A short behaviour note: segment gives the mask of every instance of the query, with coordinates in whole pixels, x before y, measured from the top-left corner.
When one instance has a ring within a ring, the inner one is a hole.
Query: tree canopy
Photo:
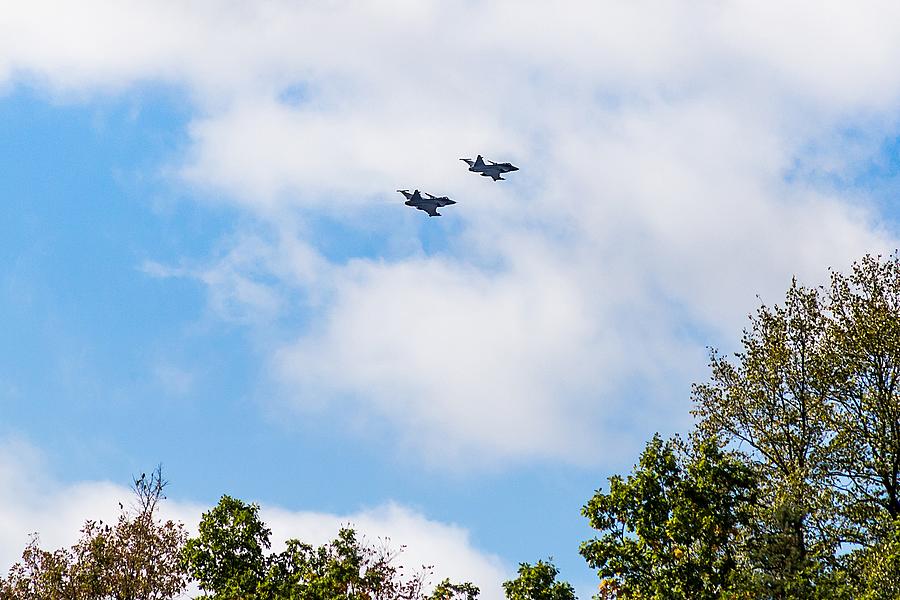
[[[293,539],[287,540],[285,551],[269,554],[271,530],[260,520],[258,505],[246,503],[224,495],[216,507],[204,514],[200,523],[198,537],[187,540],[183,555],[187,571],[205,593],[203,597],[213,600],[469,600],[477,597],[479,589],[470,583],[455,584],[445,579],[430,594],[426,593],[430,569],[424,566],[408,576],[397,560],[403,548],[394,551],[386,541],[380,544],[365,543],[352,528],[343,527],[333,541],[318,547]]]
[[[677,439],[666,442],[656,435],[647,445],[633,473],[625,478],[616,475],[609,479],[609,491],[596,493],[582,510],[591,525],[604,535],[582,544],[581,553],[592,567],[597,568],[601,579],[599,598],[693,599],[698,600],[720,598],[738,583],[742,528],[750,522],[750,509],[757,495],[757,480],[753,471],[734,456],[722,451],[714,440],[704,440],[694,445],[686,445]]]
[[[833,270],[828,286],[806,287],[792,280],[782,304],[759,306],[741,337],[740,351],[729,356],[711,349],[709,378],[691,389],[696,427],[684,437],[651,437],[629,475],[612,475],[581,509],[596,535],[579,546],[583,557],[599,576],[597,600],[894,600],[900,597],[900,256],[864,257],[845,274]],[[473,583],[442,581],[432,587],[429,566],[407,572],[388,542],[369,543],[348,525],[330,542],[317,546],[295,539],[287,540],[283,552],[271,552],[271,531],[261,519],[258,506],[226,495],[201,518],[197,537],[188,539],[182,524],[157,518],[165,484],[159,469],[134,480],[134,501],[113,524],[87,520],[76,545],[51,552],[41,549],[36,535],[0,584],[0,600],[169,600],[195,582],[209,600],[475,600],[481,591]],[[575,600],[574,587],[561,580],[552,560],[520,564],[516,577],[502,584],[507,600]]]
[[[518,569],[518,577],[503,584],[504,591],[508,600],[575,600],[576,596],[573,588],[569,583],[555,580],[559,572],[550,559],[546,562],[540,560],[535,564],[521,563]]]

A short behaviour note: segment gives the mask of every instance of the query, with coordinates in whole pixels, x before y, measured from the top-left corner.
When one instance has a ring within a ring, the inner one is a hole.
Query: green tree
[[[470,582],[460,584],[452,583],[449,579],[445,579],[437,585],[428,599],[431,600],[476,600],[480,592],[479,588]]]
[[[669,600],[692,600],[719,599],[742,588],[740,558],[742,529],[748,522],[756,494],[755,472],[734,456],[722,450],[714,438],[707,438],[688,445],[679,440],[663,441],[657,434],[646,446],[633,473],[626,478],[617,475],[609,478],[609,492],[597,491],[582,510],[592,527],[604,535],[582,543],[581,553],[592,567],[597,569],[601,581],[599,598],[619,598]]]
[[[187,541],[183,555],[183,563],[191,577],[196,580],[202,589],[211,592],[211,598],[253,598],[266,578],[269,566],[266,552],[269,548],[271,531],[258,517],[259,507],[224,495],[213,509],[203,514],[199,527],[199,536]]]
[[[317,547],[294,540],[289,540],[285,551],[272,557],[272,566],[269,577],[262,589],[270,593],[272,598],[299,598],[311,600],[422,600],[428,570],[424,568],[409,577],[403,577],[403,568],[395,563],[400,551],[391,550],[387,542],[376,546],[362,543],[353,529],[341,528],[337,538],[328,544]]]
[[[527,563],[521,563],[518,570],[518,577],[503,584],[504,591],[508,600],[576,600],[574,590],[568,582],[555,581],[559,572],[550,559],[546,562],[539,560],[534,566]]]
[[[850,275],[832,272],[830,295],[830,310],[833,316],[830,339],[833,345],[833,353],[844,375],[843,383],[834,395],[834,426],[841,451],[838,472],[849,489],[846,503],[850,520],[856,527],[854,540],[865,545],[878,542],[880,533],[868,524],[883,522],[892,523],[900,517],[900,258],[896,255],[885,261],[869,255],[853,265]]]
[[[425,567],[407,577],[396,561],[401,550],[393,551],[386,542],[379,546],[362,543],[353,529],[343,527],[332,542],[318,547],[293,539],[286,542],[286,549],[279,553],[268,553],[271,532],[260,519],[258,507],[224,495],[217,506],[202,516],[198,537],[187,541],[183,558],[187,570],[206,593],[204,597],[216,600],[364,600],[470,600],[477,597],[478,589],[470,584],[455,584],[445,581],[439,584],[431,596],[426,596],[425,589],[430,570]]]
[[[854,580],[858,585],[858,589],[854,597],[860,600],[895,600],[900,597],[900,521],[894,521],[889,528],[885,528],[886,532],[878,542],[870,547],[858,550],[848,556],[849,570]]]
[[[721,440],[732,459],[754,474],[756,501],[744,504],[733,536],[734,592],[765,599],[865,598],[869,600],[900,597],[900,289],[900,254],[887,258],[865,256],[846,274],[833,271],[829,288],[806,288],[793,281],[781,305],[759,307],[743,336],[741,351],[730,358],[712,350],[710,380],[693,388],[694,414],[699,418],[694,440]],[[669,522],[673,492],[685,479],[685,463],[674,450],[655,438],[642,456],[640,467],[632,477],[610,479],[610,493],[597,495],[585,509],[595,527],[608,534],[583,546],[583,554],[602,571],[601,597],[667,597],[665,591],[654,591],[652,581],[692,581],[698,564],[680,573],[673,564],[674,550],[666,539],[679,528]],[[673,588],[668,597],[704,597],[695,585],[689,593]]]
[[[708,383],[694,386],[693,396],[700,435],[716,436],[742,450],[759,475],[762,502],[754,523],[754,534],[749,548],[762,594],[776,598],[812,598],[830,575],[843,526],[838,511],[838,477],[834,469],[837,453],[836,436],[830,424],[833,418],[832,399],[845,378],[830,339],[830,320],[820,291],[804,288],[793,281],[782,306],[760,307],[742,338],[743,351],[736,354],[734,363],[713,350],[711,357],[711,378]]]

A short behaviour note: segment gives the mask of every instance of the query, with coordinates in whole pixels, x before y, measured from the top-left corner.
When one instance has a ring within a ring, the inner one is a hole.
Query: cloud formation
[[[0,79],[34,81],[64,98],[158,82],[179,86],[189,93],[197,110],[189,126],[190,149],[171,166],[182,182],[245,211],[268,232],[238,235],[230,251],[204,265],[156,273],[196,277],[208,286],[218,314],[250,323],[302,308],[305,326],[267,345],[273,370],[295,404],[361,412],[393,423],[401,439],[438,462],[513,460],[539,456],[581,461],[619,448],[624,428],[669,429],[685,409],[690,379],[702,374],[705,344],[733,341],[757,295],[775,302],[794,273],[812,283],[863,254],[896,247],[894,229],[883,225],[877,198],[822,183],[822,175],[845,176],[874,158],[872,147],[847,160],[838,132],[850,130],[877,141],[896,132],[900,81],[900,8],[891,2],[810,3],[573,2],[566,8],[540,1],[450,2],[165,2],[93,0],[70,8],[47,2],[20,4],[0,16]],[[426,252],[413,240],[423,228],[445,227],[402,214],[392,189],[414,186],[455,197],[443,250]],[[312,221],[336,218],[393,249],[389,256],[328,257]],[[479,152],[523,167],[500,185],[469,175],[456,158]]]

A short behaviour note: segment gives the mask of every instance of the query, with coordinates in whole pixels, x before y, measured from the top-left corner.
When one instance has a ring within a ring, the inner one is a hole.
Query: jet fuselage
[[[494,181],[503,180],[502,174],[519,170],[510,163],[497,163],[490,161],[485,161],[481,155],[478,155],[476,159],[460,159],[469,165],[469,171],[478,173],[482,176],[487,177],[491,177]]]

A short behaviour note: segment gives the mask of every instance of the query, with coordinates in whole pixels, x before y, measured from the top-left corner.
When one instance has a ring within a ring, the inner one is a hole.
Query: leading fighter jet
[[[407,198],[405,204],[420,210],[427,212],[429,216],[441,216],[436,209],[457,203],[445,196],[440,197],[425,193],[428,198],[423,198],[418,189],[411,193],[407,190],[397,190]]]
[[[485,177],[491,177],[494,181],[503,180],[502,174],[518,170],[518,168],[509,163],[497,163],[490,161],[485,161],[481,155],[478,155],[476,159],[461,158],[460,160],[469,164],[469,171],[479,173]]]

